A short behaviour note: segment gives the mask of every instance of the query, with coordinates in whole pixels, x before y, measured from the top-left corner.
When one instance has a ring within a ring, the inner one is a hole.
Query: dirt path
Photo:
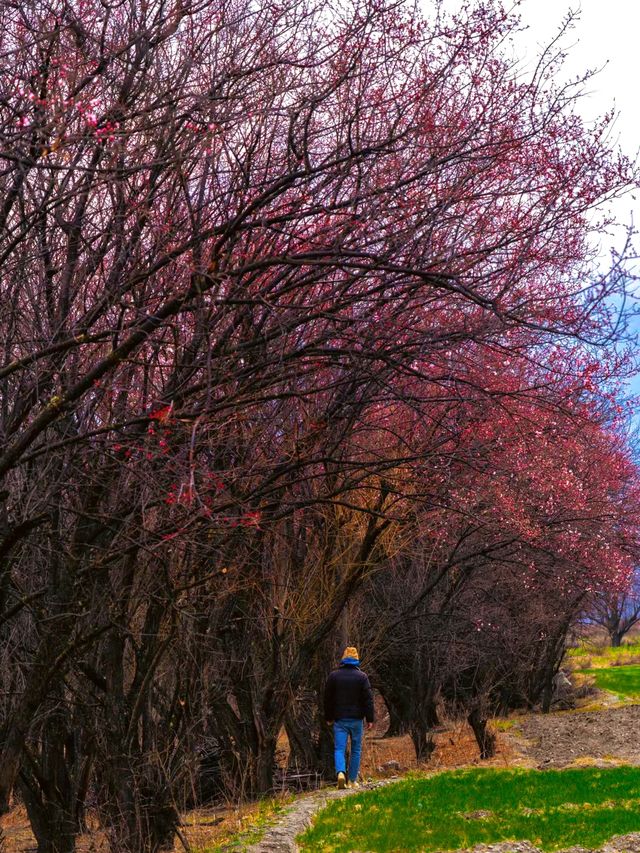
[[[513,729],[512,742],[540,768],[565,767],[580,759],[594,759],[603,763],[623,763],[640,764],[640,705],[629,706],[592,711],[561,712],[546,715],[538,714],[525,717]]]
[[[297,801],[293,805],[284,818],[266,832],[262,840],[247,848],[246,853],[295,853],[299,849],[295,840],[311,823],[313,816],[320,810],[325,807],[330,800],[342,798],[366,790],[372,790],[378,787],[389,784],[398,780],[391,779],[378,781],[364,785],[358,789],[350,789],[340,790],[328,788],[317,791]]]

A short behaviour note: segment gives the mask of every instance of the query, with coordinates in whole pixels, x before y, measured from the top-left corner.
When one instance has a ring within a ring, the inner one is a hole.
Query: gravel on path
[[[261,840],[246,849],[246,853],[296,853],[299,849],[295,839],[310,826],[315,813],[325,807],[330,800],[337,799],[359,793],[365,790],[370,790],[401,780],[394,777],[365,784],[359,788],[339,790],[330,788],[322,789],[295,802],[285,817],[274,826],[268,829]]]

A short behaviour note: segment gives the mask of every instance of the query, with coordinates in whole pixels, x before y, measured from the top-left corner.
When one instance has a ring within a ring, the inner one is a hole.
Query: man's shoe
[[[356,780],[348,782],[348,787],[353,788],[360,788],[361,786],[360,782]]]
[[[346,785],[346,778],[344,772],[338,772],[337,777],[337,783],[338,789],[342,790],[345,789]]]

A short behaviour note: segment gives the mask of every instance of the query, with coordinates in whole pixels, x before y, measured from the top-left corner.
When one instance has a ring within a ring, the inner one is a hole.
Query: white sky
[[[532,63],[543,48],[554,38],[569,10],[580,13],[572,30],[565,35],[563,43],[568,54],[564,72],[568,80],[591,69],[602,69],[590,82],[585,96],[581,99],[580,110],[586,119],[592,119],[614,108],[618,114],[612,136],[626,155],[640,164],[640,50],[638,36],[640,32],[640,0],[518,0],[513,0],[515,9],[520,13],[522,25],[528,29],[518,36],[517,56]],[[633,221],[635,228],[640,232],[640,191],[628,194],[611,208],[617,220],[625,227]],[[622,249],[626,233],[622,227],[609,235],[601,235],[600,254],[603,270],[609,267],[611,247]],[[630,382],[629,392],[640,396],[640,373]],[[445,0],[445,8],[456,11],[462,7],[463,0]],[[640,335],[640,312],[630,322],[630,329]],[[640,233],[634,239],[636,254],[640,254]],[[640,310],[640,285],[636,283],[634,289]],[[640,275],[640,259],[633,266],[634,272]],[[640,406],[636,420],[640,430]],[[430,0],[422,0],[426,8]],[[509,0],[503,0],[508,9]]]
[[[633,159],[637,157],[640,146],[640,51],[638,47],[638,35],[640,31],[640,2],[635,0],[537,0],[521,0],[519,7],[523,24],[529,27],[521,36],[523,53],[533,56],[539,48],[547,44],[554,35],[569,10],[579,11],[579,19],[565,40],[568,50],[566,74],[572,77],[588,69],[603,69],[590,82],[587,96],[583,98],[580,109],[586,118],[593,118],[605,112],[613,106],[618,113],[614,134],[624,152]],[[635,200],[629,195],[617,203],[614,209],[615,215],[624,224],[628,224],[632,216],[636,227],[640,227],[640,192]],[[606,251],[613,241],[609,239],[603,247]],[[620,236],[614,240],[619,246]]]
[[[602,114],[614,106],[618,114],[613,134],[623,151],[633,159],[637,159],[640,146],[640,51],[638,47],[638,35],[640,31],[640,0],[582,0],[579,4],[570,0],[523,0],[520,4],[522,22],[530,28],[521,36],[523,53],[535,55],[536,49],[548,43],[569,9],[580,10],[580,16],[568,38],[567,75],[573,76],[591,68],[601,68],[600,73],[589,82],[589,95],[582,100],[580,110],[586,118],[590,119]],[[626,195],[614,204],[613,213],[624,226],[633,220],[634,227],[640,231],[640,192]],[[608,263],[611,245],[620,249],[624,241],[623,228],[609,236],[603,235],[601,243],[601,255],[604,267]],[[640,373],[629,382],[628,393],[640,396]],[[636,315],[630,322],[630,329],[640,335],[640,316]],[[640,248],[640,233],[634,239],[636,254]],[[640,263],[636,262],[633,269],[637,275],[640,271]],[[640,428],[640,411],[634,418]],[[637,283],[634,288],[636,296],[640,295]]]
[[[521,26],[528,28],[517,36],[516,56],[533,69],[537,55],[554,39],[569,11],[577,12],[572,29],[565,34],[561,43],[567,54],[563,75],[572,80],[587,71],[600,69],[598,74],[590,80],[585,94],[580,101],[580,110],[586,119],[593,119],[614,108],[618,115],[610,137],[633,160],[640,164],[640,48],[638,44],[640,29],[640,0],[503,0],[506,7],[514,10],[521,16]],[[633,222],[635,228],[640,230],[640,190],[634,200],[631,193],[615,203],[612,212],[623,227]],[[622,228],[610,235],[602,235],[600,250],[603,268],[609,268],[611,246],[621,249],[627,232]],[[445,10],[459,11],[465,0],[443,0]],[[433,0],[421,0],[427,17]],[[640,233],[634,242],[640,255]],[[640,274],[640,260],[634,270]]]

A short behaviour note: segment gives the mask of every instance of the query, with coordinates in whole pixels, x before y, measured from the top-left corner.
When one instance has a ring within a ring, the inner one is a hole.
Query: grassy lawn
[[[334,801],[318,815],[313,826],[299,839],[301,850],[316,853],[348,853],[352,851],[443,851],[471,847],[480,843],[526,840],[548,852],[576,845],[597,848],[614,835],[640,831],[640,768],[636,767],[586,768],[552,771],[479,769],[445,772],[422,778],[414,777],[387,787]]]
[[[599,645],[588,643],[567,650],[567,657],[573,668],[598,668],[640,663],[640,639],[635,638],[626,642],[621,646],[616,648],[604,645]]]
[[[618,666],[607,668],[597,668],[581,671],[585,674],[594,676],[597,687],[623,696],[634,697],[640,696],[640,665],[630,665],[626,666]]]

